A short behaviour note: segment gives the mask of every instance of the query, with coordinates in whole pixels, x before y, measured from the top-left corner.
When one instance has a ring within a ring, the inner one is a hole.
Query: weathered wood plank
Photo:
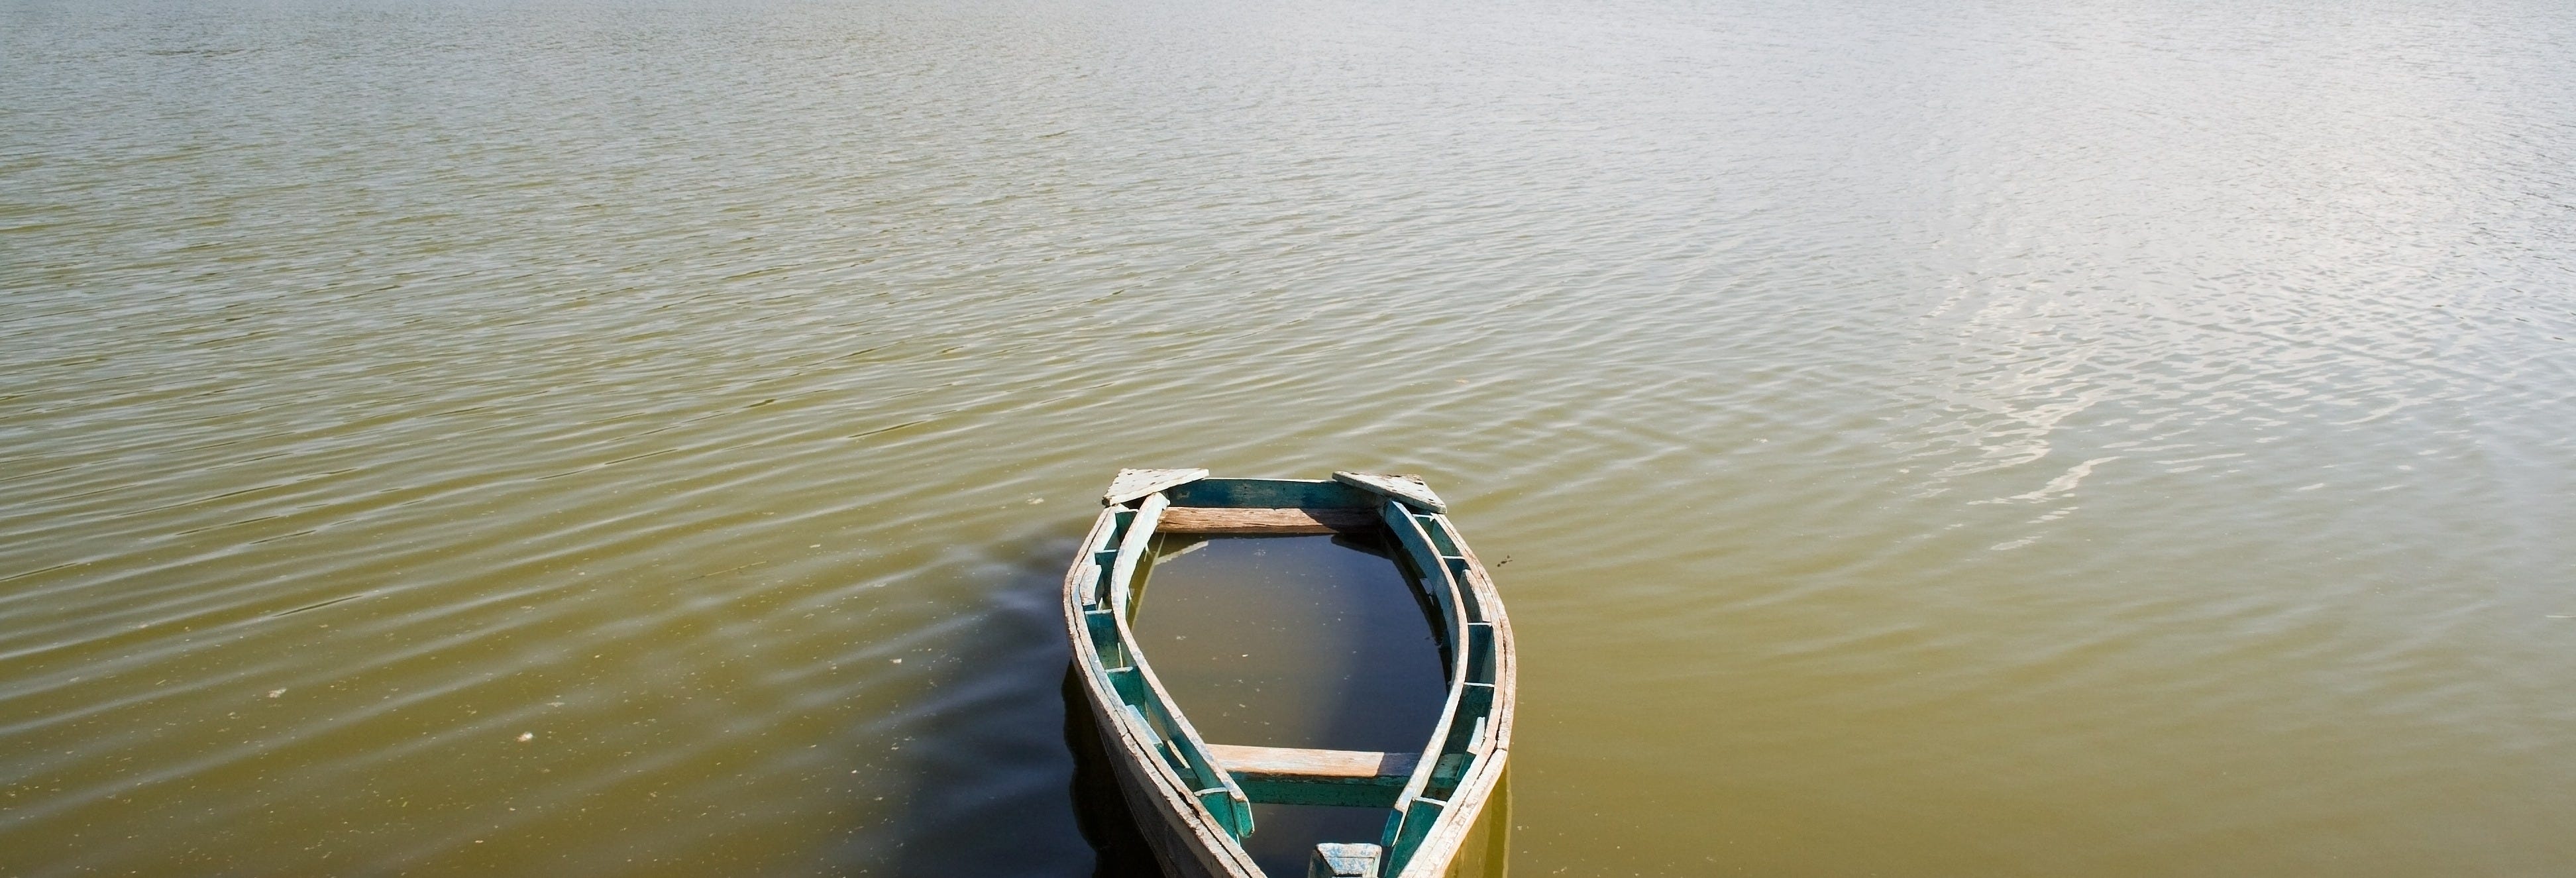
[[[1159,531],[1167,533],[1224,534],[1313,534],[1372,529],[1380,523],[1374,510],[1360,508],[1209,508],[1175,506],[1165,510],[1160,520]]]
[[[1257,804],[1391,807],[1402,792],[1420,758],[1419,754],[1274,748],[1210,744],[1209,757]]]
[[[1232,773],[1270,779],[1325,781],[1346,780],[1365,780],[1386,777],[1401,779],[1411,773],[1420,754],[1382,752],[1263,747],[1259,746],[1207,744],[1208,756],[1222,768]]]
[[[1119,544],[1109,579],[1110,600],[1123,619],[1131,614],[1127,606],[1130,593],[1140,585],[1135,581],[1137,567],[1144,560],[1161,517],[1168,509],[1168,502],[1161,494],[1153,494],[1141,505]]]
[[[1382,857],[1382,850],[1378,844],[1358,843],[1319,843],[1310,860],[1307,878],[1377,878]]]
[[[1122,469],[1102,498],[1104,505],[1118,505],[1186,483],[1206,478],[1210,471],[1203,468],[1189,469]]]
[[[1339,471],[1332,474],[1335,481],[1387,496],[1434,513],[1447,511],[1446,504],[1428,486],[1421,477],[1414,475],[1380,474]]]

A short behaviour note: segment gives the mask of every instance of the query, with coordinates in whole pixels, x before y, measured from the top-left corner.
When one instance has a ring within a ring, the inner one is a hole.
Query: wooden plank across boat
[[[1076,670],[1129,810],[1166,873],[1179,878],[1263,878],[1240,841],[1254,831],[1252,803],[1385,808],[1388,817],[1378,838],[1319,844],[1307,874],[1324,878],[1427,878],[1447,873],[1503,774],[1512,724],[1514,659],[1510,630],[1494,582],[1444,514],[1447,506],[1417,477],[1338,472],[1330,480],[1218,479],[1202,469],[1122,470],[1065,580],[1064,609]],[[1174,703],[1136,643],[1131,599],[1155,534],[1290,534],[1377,531],[1388,537],[1398,564],[1437,609],[1434,630],[1446,665],[1447,691],[1443,710],[1420,752],[1390,753],[1238,746],[1205,742]]]

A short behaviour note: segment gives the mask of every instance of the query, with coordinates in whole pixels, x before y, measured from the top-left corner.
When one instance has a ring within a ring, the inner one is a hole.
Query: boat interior
[[[1074,576],[1087,642],[1076,649],[1115,700],[1115,719],[1178,777],[1205,814],[1270,876],[1397,875],[1445,811],[1460,804],[1465,779],[1496,751],[1497,625],[1468,582],[1474,566],[1426,487],[1421,500],[1334,481],[1199,478],[1112,503]]]

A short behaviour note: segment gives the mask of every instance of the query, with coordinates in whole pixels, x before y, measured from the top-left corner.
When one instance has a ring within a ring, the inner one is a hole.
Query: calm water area
[[[1335,469],[1423,473],[1496,575],[1520,643],[1510,837],[1513,875],[2531,875],[2576,873],[2576,5],[2557,0],[1968,0],[622,2],[579,0],[0,0],[0,875],[1090,876],[1065,710],[1059,578],[1118,467],[1203,466],[1225,475],[1318,478]],[[1281,633],[1190,608],[1187,570],[1270,569],[1240,544],[1173,558],[1144,618],[1200,684],[1318,705],[1309,722],[1420,681],[1343,640],[1307,658]],[[1281,614],[1374,619],[1373,579],[1335,574]],[[1295,557],[1367,561],[1365,551],[1303,543]]]

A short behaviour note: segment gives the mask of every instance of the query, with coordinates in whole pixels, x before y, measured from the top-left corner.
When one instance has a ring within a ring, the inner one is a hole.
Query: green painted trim
[[[1384,500],[1380,495],[1334,481],[1323,480],[1239,479],[1208,478],[1176,486],[1164,492],[1174,506],[1212,508],[1372,508]]]

